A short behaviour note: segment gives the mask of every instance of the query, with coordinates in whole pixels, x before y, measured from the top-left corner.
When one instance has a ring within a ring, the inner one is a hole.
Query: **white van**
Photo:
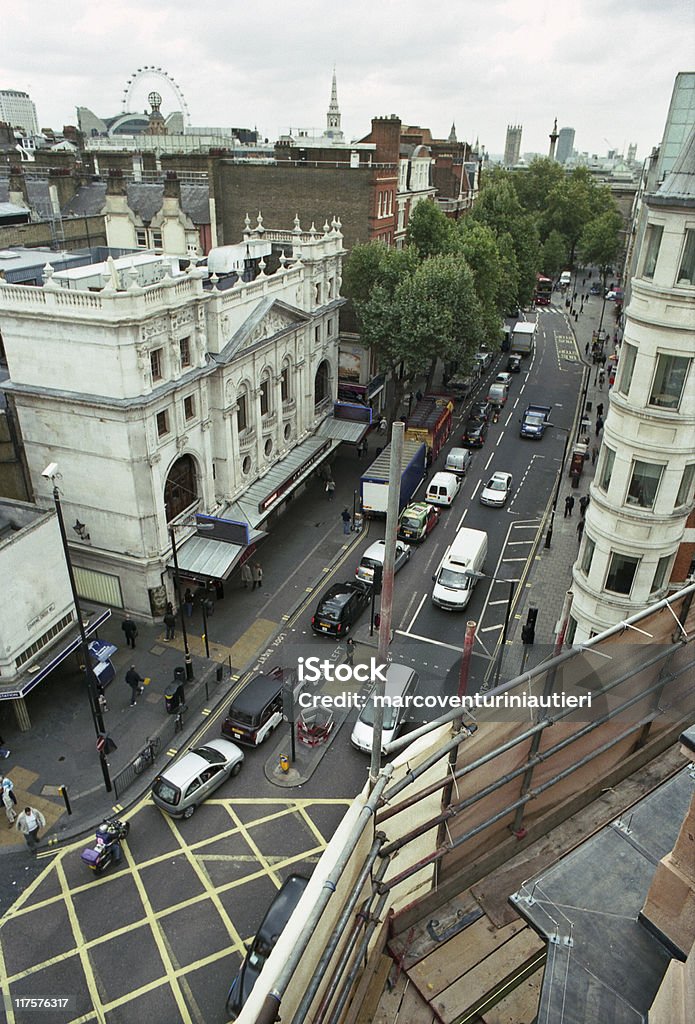
[[[385,674],[383,715],[382,748],[396,738],[405,720],[408,709],[408,699],[416,692],[419,680],[418,674],[410,667],[393,662],[388,664]],[[358,749],[371,754],[374,737],[374,722],[375,704],[373,699],[375,687],[368,696],[352,731],[350,743]]]
[[[487,532],[466,528],[461,528],[445,552],[438,569],[433,577],[434,583],[432,598],[434,604],[445,610],[463,610],[468,603],[477,579],[470,574],[482,572],[488,548]]]
[[[437,472],[433,477],[428,486],[425,499],[428,503],[441,506],[451,506],[461,487],[461,481],[460,477],[450,472]]]
[[[566,270],[561,273],[560,278],[560,286],[569,286],[571,282],[571,271]]]
[[[457,447],[453,447],[449,452],[446,458],[445,467],[445,471],[463,476],[466,475],[472,462],[472,454],[468,449]]]

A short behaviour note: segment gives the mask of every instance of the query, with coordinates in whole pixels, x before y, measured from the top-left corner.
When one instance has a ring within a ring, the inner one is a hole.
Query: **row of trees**
[[[390,370],[396,383],[391,413],[399,406],[408,379],[425,375],[430,386],[438,359],[455,364],[466,373],[479,346],[497,347],[502,317],[531,302],[537,271],[553,277],[579,257],[583,263],[598,265],[604,274],[619,255],[621,220],[607,187],[597,186],[584,168],[566,175],[559,164],[546,159],[534,161],[525,173],[494,170],[486,177],[478,200],[470,214],[459,222],[449,221],[433,202],[421,201],[413,211],[407,230],[407,247],[397,251],[377,241],[355,246],[344,268],[343,293],[352,300],[363,342],[376,353],[381,370]]]

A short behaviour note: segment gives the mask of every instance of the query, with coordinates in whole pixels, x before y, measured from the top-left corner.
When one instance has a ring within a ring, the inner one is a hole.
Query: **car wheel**
[[[230,775],[233,777],[237,776],[240,772],[242,767],[242,762],[240,761],[235,763],[231,770]]]
[[[191,805],[185,809],[183,813],[183,818],[188,819],[194,815],[196,809],[196,805]]]
[[[405,561],[407,562],[410,560],[412,552],[410,548],[408,548]]]

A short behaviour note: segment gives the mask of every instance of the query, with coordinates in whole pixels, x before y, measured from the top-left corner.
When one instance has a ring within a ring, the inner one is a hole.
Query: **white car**
[[[496,507],[500,507],[504,506],[508,498],[512,488],[512,474],[507,472],[495,472],[480,493],[480,502],[485,505]]]
[[[369,584],[373,583],[374,570],[377,565],[383,566],[385,555],[385,540],[379,540],[370,546],[365,552],[358,566],[354,572],[357,579]],[[397,540],[396,544],[395,565],[394,571],[396,572],[411,558],[411,550],[409,546]]]
[[[502,372],[497,374],[494,383],[503,385],[507,388],[509,388],[512,382],[512,377],[511,373],[507,372]]]

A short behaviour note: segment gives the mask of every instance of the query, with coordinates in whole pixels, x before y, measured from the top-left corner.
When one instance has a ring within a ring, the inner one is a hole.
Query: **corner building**
[[[568,639],[578,643],[618,623],[665,596],[670,587],[683,583],[681,545],[688,542],[687,526],[694,507],[695,474],[695,134],[693,130],[673,169],[657,192],[647,198],[647,225],[628,306],[616,380],[611,395],[580,553],[574,567],[572,617]]]
[[[159,615],[171,597],[171,528],[175,526],[181,571],[201,580],[226,579],[284,503],[339,442],[317,430],[332,413],[338,377],[338,320],[343,249],[339,221],[312,232],[266,230],[259,215],[256,229],[247,225],[243,243],[211,252],[221,268],[239,270],[223,277],[192,265],[182,272],[177,257],[142,253],[57,273],[47,264],[42,288],[0,283],[0,324],[11,378],[3,386],[20,424],[27,466],[38,506],[51,508],[51,482],[41,475],[47,464],[56,462],[66,522],[84,523],[86,536],[70,540],[78,587],[82,597],[145,615]],[[186,525],[198,513],[223,521],[231,536],[209,538]]]

